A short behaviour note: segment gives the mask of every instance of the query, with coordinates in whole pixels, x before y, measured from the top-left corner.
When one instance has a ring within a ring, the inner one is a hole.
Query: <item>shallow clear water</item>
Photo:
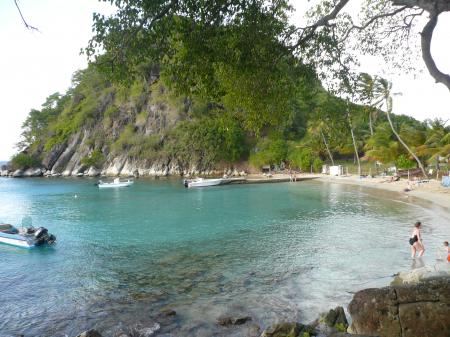
[[[131,188],[99,191],[92,180],[82,179],[0,179],[0,220],[19,225],[23,216],[31,216],[35,226],[44,226],[57,236],[58,242],[55,247],[30,250],[0,245],[0,304],[2,315],[0,322],[0,337],[22,333],[26,336],[73,336],[86,329],[95,327],[107,335],[113,335],[120,329],[138,324],[147,327],[158,321],[161,325],[160,333],[170,331],[176,336],[240,336],[243,331],[216,327],[215,320],[223,314],[252,316],[254,323],[264,326],[282,320],[311,321],[321,312],[337,305],[346,305],[355,290],[388,284],[392,274],[412,267],[407,240],[414,222],[420,219],[424,224],[424,235],[427,251],[423,263],[433,264],[436,249],[450,232],[450,217],[445,209],[401,198],[396,202],[396,195],[358,187],[318,182],[226,186],[204,189],[185,189],[179,180],[138,180]],[[159,315],[161,308],[174,308],[177,312],[175,318],[163,318]]]

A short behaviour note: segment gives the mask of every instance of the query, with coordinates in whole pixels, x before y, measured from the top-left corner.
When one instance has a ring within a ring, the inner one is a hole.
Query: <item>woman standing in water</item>
[[[425,249],[422,241],[421,232],[421,222],[419,221],[415,223],[413,232],[409,240],[409,242],[411,246],[411,256],[414,260],[416,253],[417,251],[418,253],[418,257],[422,257],[424,253]]]

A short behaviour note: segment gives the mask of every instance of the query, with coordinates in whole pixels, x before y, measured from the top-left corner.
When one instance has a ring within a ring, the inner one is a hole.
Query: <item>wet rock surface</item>
[[[102,337],[102,336],[98,331],[94,329],[90,329],[90,330],[85,331],[78,335],[77,337]]]
[[[386,288],[367,289],[357,292],[348,307],[352,319],[351,332],[372,335],[378,335],[382,337],[450,337],[450,277],[439,277],[426,280],[417,284],[409,284],[385,287]]]
[[[249,316],[232,317],[230,316],[222,316],[224,317],[219,317],[217,320],[217,324],[221,326],[225,326],[240,325],[244,324],[247,322],[252,320],[253,319]]]
[[[334,309],[331,309],[324,317],[324,322],[327,326],[332,327],[334,327],[340,329],[347,329],[349,325],[343,308],[339,306]]]
[[[312,336],[316,336],[317,334],[316,330],[312,326],[306,325],[296,322],[282,322],[284,323],[279,323],[271,326],[264,330],[260,337],[295,337]]]

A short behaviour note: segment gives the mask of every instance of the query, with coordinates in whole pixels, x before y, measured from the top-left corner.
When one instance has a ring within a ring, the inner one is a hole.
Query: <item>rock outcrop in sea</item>
[[[349,331],[355,333],[371,335],[378,335],[382,337],[450,337],[450,277],[446,276],[426,278],[416,283],[397,284],[382,288],[367,289],[357,292],[347,308],[353,320]]]

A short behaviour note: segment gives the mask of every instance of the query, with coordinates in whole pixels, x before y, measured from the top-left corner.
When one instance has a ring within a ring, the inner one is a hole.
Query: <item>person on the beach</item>
[[[411,246],[411,256],[414,260],[416,253],[417,251],[418,253],[418,257],[422,257],[424,253],[425,249],[422,240],[421,233],[420,228],[421,230],[421,222],[419,221],[415,223],[413,232],[409,240],[409,242]]]
[[[409,192],[413,190],[411,189],[413,189],[410,181],[408,179],[407,186],[403,191],[405,192]]]
[[[450,261],[450,250],[449,243],[448,241],[444,241],[444,249],[446,254],[446,258],[449,263]]]

